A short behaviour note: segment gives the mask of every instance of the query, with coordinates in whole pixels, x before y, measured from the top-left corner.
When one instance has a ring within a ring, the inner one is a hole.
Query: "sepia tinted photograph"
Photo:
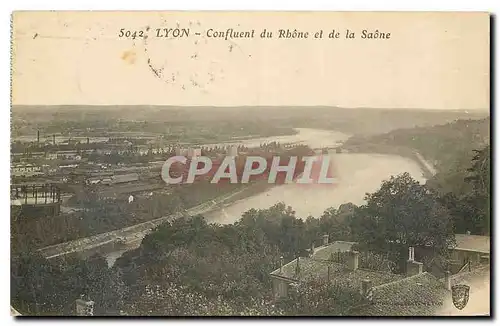
[[[305,316],[355,317],[490,316],[491,157],[490,140],[490,14],[478,12],[369,12],[21,11],[12,13],[11,64],[10,197],[10,308],[12,316],[49,316],[272,317]]]

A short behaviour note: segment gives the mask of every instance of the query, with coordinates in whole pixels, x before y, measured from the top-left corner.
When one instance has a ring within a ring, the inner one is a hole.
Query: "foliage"
[[[357,209],[351,221],[351,229],[359,243],[375,251],[390,253],[401,256],[409,246],[427,246],[433,248],[438,252],[444,253],[448,246],[453,244],[453,226],[449,213],[446,208],[441,205],[435,192],[414,180],[407,172],[384,182],[379,190],[366,196],[367,203]],[[394,260],[398,259],[395,255]]]
[[[225,299],[221,296],[208,297],[200,293],[193,292],[188,286],[170,283],[153,286],[146,286],[139,299],[134,301],[127,308],[127,315],[140,316],[257,316],[259,315],[264,316],[281,315],[282,313],[279,308],[275,307],[271,300],[263,298],[259,299],[251,298],[243,304],[235,302]]]
[[[12,257],[11,270],[11,294],[12,302],[23,314],[44,315],[73,315],[75,311],[75,301],[83,294],[91,298],[96,304],[95,314],[100,315],[114,310],[118,301],[118,289],[108,268],[106,261],[102,257],[93,256],[85,260],[67,258],[63,260],[47,260],[37,254],[25,254]]]
[[[161,303],[161,308],[151,304],[151,314],[162,314],[158,309],[174,315],[195,314],[263,314],[267,305],[256,303],[266,302],[271,295],[270,272],[278,267],[280,256],[284,256],[289,261],[299,254],[304,256],[318,234],[325,232],[329,233],[332,226],[330,219],[337,219],[335,210],[330,210],[320,219],[309,218],[305,223],[295,216],[294,211],[281,202],[268,209],[247,211],[238,222],[228,225],[209,224],[200,216],[176,219],[159,227],[145,238],[140,248],[135,255],[130,254],[118,260],[117,265],[124,273],[126,283],[130,286],[136,284],[135,297],[140,297],[131,309],[137,312],[137,305],[147,304],[139,300],[148,300],[144,295],[144,288],[161,287],[161,295],[182,291],[193,294],[199,301],[176,305]],[[203,298],[217,299],[220,304],[219,310],[213,310],[211,305],[206,303]],[[282,312],[272,310],[274,315]],[[140,286],[136,283],[140,277]]]
[[[428,182],[429,186],[440,193],[440,200],[448,209],[453,217],[455,233],[465,233],[468,231],[474,234],[490,235],[490,208],[491,186],[490,187],[491,168],[490,157],[491,155],[490,144],[481,149],[472,151],[475,153],[469,165],[459,170],[451,172],[438,174],[435,179]]]
[[[355,150],[372,149],[376,151],[388,151],[393,154],[399,154],[403,156],[410,156],[414,150],[418,152],[435,166],[437,170],[446,172],[459,170],[469,164],[474,149],[481,147],[488,142],[490,135],[490,117],[478,120],[468,119],[457,120],[446,124],[422,127],[416,127],[409,129],[399,129],[391,131],[387,133],[368,137],[354,137],[350,139],[345,143],[345,147]]]
[[[279,303],[279,307],[285,311],[287,315],[318,316],[340,316],[345,315],[352,306],[362,301],[362,297],[358,289],[346,284],[342,284],[330,283],[323,280],[314,279],[307,282],[295,285],[293,290],[289,291],[289,296]]]

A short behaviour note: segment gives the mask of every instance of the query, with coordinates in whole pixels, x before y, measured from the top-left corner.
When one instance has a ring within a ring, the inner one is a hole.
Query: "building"
[[[468,257],[479,257],[479,264],[470,269],[462,269],[454,275],[449,271],[444,272],[444,277],[440,278],[424,270],[421,262],[415,260],[415,251],[413,247],[408,247],[408,259],[406,263],[406,273],[402,275],[385,271],[369,269],[362,262],[362,254],[354,250],[354,242],[337,241],[332,243],[328,243],[328,235],[324,235],[321,248],[312,248],[310,257],[298,257],[287,264],[280,263],[280,268],[270,274],[275,298],[286,298],[291,288],[303,282],[314,279],[323,279],[338,285],[359,288],[362,299],[354,304],[346,315],[355,316],[413,316],[456,315],[458,310],[453,304],[451,297],[451,290],[454,285],[469,285],[471,289],[471,296],[475,297],[478,302],[482,300],[488,303],[472,305],[467,314],[472,315],[489,315],[489,310],[490,267],[488,259],[484,259],[485,254],[489,256],[489,237],[462,235],[457,236],[456,254]],[[337,256],[346,259],[333,259]]]
[[[490,237],[488,236],[465,234],[455,234],[455,239],[456,243],[455,247],[450,247],[451,253],[451,259],[458,262],[463,265],[469,262],[472,264],[476,264],[480,263],[481,259],[489,259],[490,255]]]
[[[198,157],[201,156],[201,149],[199,148],[189,148],[188,151],[187,156],[190,158]]]
[[[28,183],[23,184],[12,184],[10,190],[11,210],[16,212],[16,218],[22,217],[29,218],[38,218],[44,216],[54,216],[59,214],[61,203],[61,192],[58,186],[54,184]]]
[[[43,174],[41,171],[41,167],[33,164],[16,164],[11,167],[11,175],[14,176],[33,176]]]
[[[131,182],[138,181],[139,179],[139,175],[136,173],[128,173],[130,174],[126,174],[116,175],[112,176],[111,181],[112,184],[118,184]]]
[[[176,156],[184,156],[188,158],[191,158],[201,156],[201,148],[192,148],[192,147],[185,149],[187,148],[181,148],[177,147],[175,150]]]
[[[349,314],[355,316],[432,316],[468,315],[472,316],[489,315],[490,311],[490,265],[486,264],[469,272],[465,272],[452,275],[448,273],[444,278],[438,279],[430,273],[425,272],[393,282],[373,287],[368,292],[367,300],[364,304],[354,307]],[[454,285],[470,285],[469,304],[459,311],[453,304],[451,290]]]
[[[355,242],[336,241],[332,243],[328,243],[328,237],[326,234],[323,239],[323,246],[311,250],[312,254],[308,257],[299,257],[286,264],[281,264],[280,268],[272,272],[270,276],[272,280],[273,292],[275,298],[280,298],[287,297],[289,289],[296,284],[313,279],[322,279],[339,284],[348,283],[352,286],[361,288],[363,280],[370,280],[371,284],[375,286],[404,278],[404,276],[388,272],[377,271],[364,268],[360,268],[360,253],[351,249]],[[344,262],[335,261],[334,255],[343,253],[346,258]]]
[[[86,183],[89,185],[98,185],[96,184],[108,185],[112,183],[112,177],[110,176],[103,175],[101,176],[97,176],[91,177],[86,180]]]
[[[362,304],[352,308],[349,315],[356,316],[428,316],[433,315],[443,307],[446,299],[451,296],[451,292],[445,288],[445,284],[429,273],[425,272],[383,284],[372,286],[371,284],[365,285],[366,289],[366,301]]]
[[[57,155],[57,159],[68,160],[77,160],[77,161],[81,160],[81,155],[76,151],[59,151],[55,154]]]
[[[227,155],[230,156],[234,157],[238,156],[238,147],[236,146],[231,146],[228,148]]]
[[[446,270],[448,270],[455,274],[466,269],[470,269],[482,263],[489,261],[490,257],[490,237],[486,236],[466,234],[455,234],[455,244],[449,246],[449,258],[446,262],[435,258],[438,258],[430,246],[421,246],[416,248],[418,256],[424,261],[426,261],[426,269],[438,278],[442,278]]]

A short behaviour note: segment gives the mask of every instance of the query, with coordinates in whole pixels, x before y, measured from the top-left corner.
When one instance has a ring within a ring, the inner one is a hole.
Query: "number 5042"
[[[143,38],[144,36],[144,31],[140,30],[141,31],[133,31],[122,28],[119,32],[118,36],[121,38],[125,37],[126,38],[136,39],[137,38]]]

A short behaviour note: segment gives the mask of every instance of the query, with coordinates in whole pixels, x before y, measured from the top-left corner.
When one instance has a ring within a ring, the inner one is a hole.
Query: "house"
[[[446,270],[450,270],[454,275],[463,269],[475,266],[489,261],[490,253],[490,236],[475,235],[467,234],[454,234],[455,244],[448,246],[449,257],[445,260],[441,259],[434,251],[430,245],[424,246],[420,246],[416,248],[419,259],[426,262],[426,270],[430,272],[435,276],[439,278],[443,277]]]
[[[446,270],[442,279],[429,272],[423,270],[423,263],[415,260],[415,251],[413,247],[408,247],[408,257],[405,275],[396,274],[386,271],[367,268],[367,260],[363,260],[364,255],[354,250],[354,242],[337,241],[332,243],[328,243],[328,236],[324,235],[322,247],[312,248],[310,257],[298,257],[287,264],[280,263],[280,267],[270,274],[275,298],[284,298],[288,296],[290,289],[303,282],[314,279],[323,279],[341,286],[358,288],[363,298],[350,308],[347,315],[354,316],[423,316],[464,314],[469,315],[489,315],[489,295],[490,281],[489,274],[490,268],[489,259],[484,259],[485,255],[489,255],[489,237],[465,235],[456,235],[457,246],[451,249],[455,255],[465,255],[479,259],[481,264],[468,269],[462,269],[455,275]],[[459,310],[454,306],[451,296],[453,285],[470,285],[470,296],[476,298],[476,303],[465,309]],[[343,257],[346,259],[334,259]]]
[[[490,264],[475,269],[470,272],[465,272],[452,275],[448,273],[444,278],[439,279],[427,272],[422,273],[389,283],[371,287],[367,292],[367,301],[352,308],[349,314],[353,316],[439,316],[448,316],[463,315],[474,316],[490,314]],[[453,285],[470,285],[469,302],[462,310],[457,309],[453,303],[451,290]]]
[[[445,288],[445,284],[428,272],[424,272],[404,278],[383,284],[372,286],[370,285],[366,286],[367,290],[366,302],[353,307],[348,313],[352,316],[427,316],[434,315],[442,308],[447,297],[451,297],[451,292]]]
[[[299,257],[286,264],[281,264],[280,268],[270,273],[272,281],[273,291],[275,298],[283,298],[288,296],[288,291],[296,284],[314,279],[323,279],[340,284],[347,284],[361,288],[363,281],[369,279],[373,285],[379,285],[401,279],[405,276],[387,272],[371,270],[366,268],[360,267],[360,253],[351,249],[355,242],[336,241],[332,243],[328,243],[328,236],[324,236],[323,246],[312,250],[310,257]],[[346,258],[345,262],[338,262],[332,259],[336,253],[341,253],[345,254]],[[410,272],[418,272],[418,269],[410,269]]]
[[[450,247],[451,253],[451,259],[460,263],[464,264],[470,261],[474,265],[480,263],[481,259],[489,259],[490,255],[490,237],[488,236],[465,234],[455,234],[455,239],[456,243],[455,247]]]

